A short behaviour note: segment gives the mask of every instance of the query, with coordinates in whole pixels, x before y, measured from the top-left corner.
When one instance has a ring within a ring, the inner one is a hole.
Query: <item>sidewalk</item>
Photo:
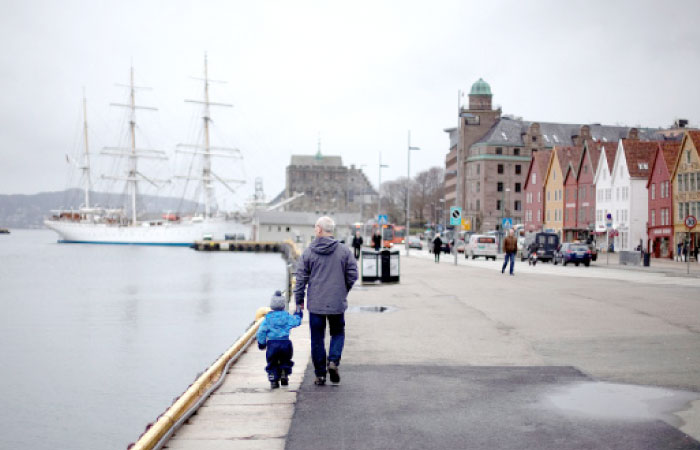
[[[410,258],[401,257],[401,284],[357,286],[350,293],[346,324],[346,345],[340,368],[341,384],[316,387],[309,359],[308,323],[293,331],[296,367],[288,390],[270,391],[263,369],[265,356],[252,345],[228,376],[226,383],[167,445],[172,449],[364,449],[603,449],[628,450],[669,448],[700,449],[700,309],[695,278],[690,285],[629,283],[626,279],[600,278],[591,284],[591,277],[613,271],[555,266],[555,277],[516,262],[516,277],[500,275],[500,261],[445,261],[438,265],[425,256],[411,252]],[[652,277],[639,273],[638,280]]]
[[[681,331],[614,303],[603,305],[604,296],[630,291],[629,283],[606,280],[583,297],[562,297],[561,292],[574,292],[587,281],[569,277],[556,277],[559,285],[548,294],[541,294],[544,278],[536,273],[509,277],[492,270],[429,261],[413,256],[401,260],[402,277],[400,285],[360,286],[351,292],[340,385],[314,386],[312,369],[307,367],[285,448],[289,450],[338,449],[619,449],[700,448],[700,443],[657,417],[630,419],[624,403],[613,401],[603,409],[620,412],[612,417],[598,411],[585,417],[553,407],[555,397],[579,386],[601,390],[623,385],[599,383],[605,381],[664,386],[686,386],[692,393],[662,390],[670,398],[681,396],[671,409],[682,410],[689,401],[700,399],[700,377],[692,372],[700,365],[700,357],[686,358],[700,342],[697,333],[684,333],[685,351],[669,357],[668,366],[657,358],[646,341],[670,339]],[[649,299],[657,298],[664,286],[645,286],[646,294],[629,303],[639,309]],[[675,305],[689,314],[700,311],[696,301]],[[385,306],[390,308],[383,313],[362,312],[360,307]],[[684,420],[696,423],[686,431],[699,433],[697,416],[688,415]],[[652,396],[654,388],[632,386]],[[700,329],[696,316],[693,326]]]

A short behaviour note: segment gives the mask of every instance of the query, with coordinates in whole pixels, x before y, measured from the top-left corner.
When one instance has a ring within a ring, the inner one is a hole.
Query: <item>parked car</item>
[[[459,239],[455,245],[456,249],[458,253],[464,253],[466,246],[465,240]]]
[[[419,237],[415,236],[409,236],[408,240],[408,244],[409,248],[412,248],[422,250],[423,246],[423,245]]]
[[[555,253],[553,261],[555,265],[560,262],[565,266],[568,263],[574,263],[577,267],[581,262],[586,266],[590,266],[591,256],[591,252],[587,244],[569,243],[563,243]]]
[[[465,259],[469,257],[473,259],[479,256],[483,256],[486,260],[490,258],[496,261],[497,249],[496,236],[480,235],[475,235],[470,236],[469,242],[466,246],[465,251]]]
[[[537,252],[538,261],[551,261],[553,258],[556,251],[559,247],[560,240],[558,234],[549,232],[540,232],[535,234],[535,241],[538,245]]]

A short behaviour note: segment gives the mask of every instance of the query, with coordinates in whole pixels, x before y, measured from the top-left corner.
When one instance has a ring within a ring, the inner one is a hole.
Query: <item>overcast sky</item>
[[[239,197],[251,196],[255,176],[263,177],[266,196],[273,197],[284,187],[285,168],[292,154],[315,154],[320,132],[323,155],[341,155],[345,164],[362,165],[375,185],[379,152],[390,167],[382,172],[383,181],[406,175],[407,131],[412,131],[412,144],[422,149],[411,154],[411,173],[443,163],[450,142],[442,129],[456,125],[457,94],[482,76],[492,87],[494,104],[527,120],[668,127],[677,118],[688,118],[693,126],[700,125],[700,26],[700,1],[600,1],[258,1],[3,1],[0,22],[0,85],[2,89],[0,194],[62,190],[68,186],[66,155],[80,150],[82,87],[86,90],[92,151],[124,141],[123,113],[108,103],[125,101],[125,91],[114,83],[126,83],[132,61],[137,83],[154,89],[138,93],[137,103],[157,107],[159,112],[139,114],[139,143],[173,153],[176,144],[193,139],[198,112],[182,100],[199,96],[202,87],[189,77],[201,75],[204,53],[208,52],[210,76],[229,83],[211,87],[214,100],[235,104],[234,108],[214,110],[214,144],[241,148],[248,185],[241,189]]]

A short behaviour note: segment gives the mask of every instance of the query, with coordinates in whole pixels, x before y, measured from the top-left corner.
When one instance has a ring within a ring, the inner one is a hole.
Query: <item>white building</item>
[[[260,211],[255,214],[254,227],[254,240],[280,242],[289,239],[305,247],[315,238],[314,228],[319,215],[314,213],[287,211]],[[360,213],[340,213],[329,216],[336,222],[335,239],[346,240],[352,236],[352,226],[360,220]]]
[[[607,143],[602,146],[600,156],[598,161],[594,178],[594,183],[596,191],[596,232],[600,233],[606,231],[606,215],[613,212],[611,167],[614,162],[617,151],[617,143]],[[598,243],[602,246],[606,242],[603,241]]]
[[[654,141],[641,141],[630,139],[621,139],[618,144],[611,170],[607,173],[608,158],[604,158],[602,152],[599,164],[600,172],[596,174],[597,209],[596,228],[598,228],[600,218],[603,229],[605,225],[605,217],[608,212],[612,214],[613,228],[618,232],[614,239],[615,250],[621,250],[628,251],[633,250],[647,242],[648,195],[646,186],[658,143]],[[604,152],[609,151],[606,147]]]

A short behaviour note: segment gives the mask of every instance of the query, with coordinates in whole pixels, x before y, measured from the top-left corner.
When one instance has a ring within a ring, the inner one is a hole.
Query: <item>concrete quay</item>
[[[401,284],[354,287],[349,297],[350,308],[346,315],[346,342],[339,385],[315,386],[309,360],[308,324],[293,330],[296,367],[288,389],[270,390],[264,371],[264,354],[252,346],[232,369],[223,385],[168,443],[166,448],[237,449],[415,448],[532,449],[700,449],[700,279],[601,265],[601,258],[589,268],[543,264],[532,267],[516,261],[515,276],[500,274],[501,259],[495,262],[460,258],[457,267],[449,255],[438,265],[427,252],[412,251],[409,258],[401,257]],[[374,306],[388,307],[383,313],[371,312]]]

